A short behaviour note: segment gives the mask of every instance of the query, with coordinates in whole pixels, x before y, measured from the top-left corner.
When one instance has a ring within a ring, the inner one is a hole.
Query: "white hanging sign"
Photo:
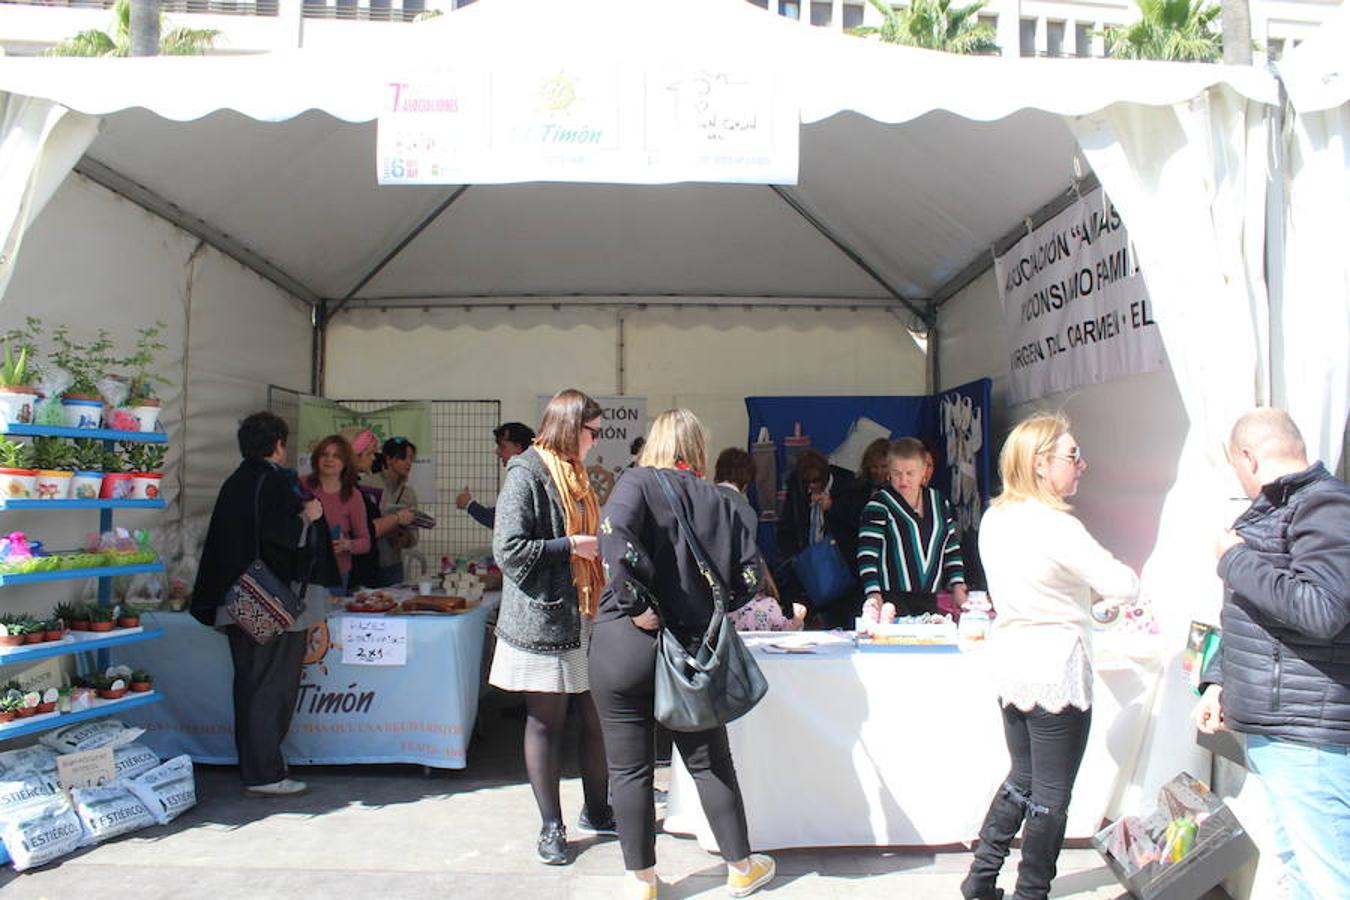
[[[1099,383],[1129,375],[1154,371],[1166,366],[1166,356],[1143,279],[1123,221],[1099,188],[1085,195],[1061,213],[1034,230],[995,260],[995,270],[1007,326],[1010,374],[1010,401],[1015,405],[1085,384]]]

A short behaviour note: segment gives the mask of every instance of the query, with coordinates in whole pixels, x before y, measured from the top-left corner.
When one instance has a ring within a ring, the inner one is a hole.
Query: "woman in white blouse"
[[[962,893],[965,898],[1001,898],[995,883],[1012,840],[1025,820],[1015,898],[1046,898],[1055,874],[1073,785],[1086,745],[1090,723],[1092,678],[1090,636],[1092,592],[1111,605],[1136,597],[1139,589],[1137,575],[1098,544],[1071,512],[1066,499],[1074,495],[1087,465],[1063,415],[1035,415],[1016,426],[1002,448],[999,463],[1003,489],[981,521],[979,547],[997,617],[989,644],[1012,768],[989,808]]]

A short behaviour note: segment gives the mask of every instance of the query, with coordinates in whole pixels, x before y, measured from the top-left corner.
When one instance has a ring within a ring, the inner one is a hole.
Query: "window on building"
[[[798,2],[780,2],[779,7],[779,14],[790,19],[798,19],[800,16],[800,6]]]
[[[1036,56],[1036,30],[1037,20],[1033,18],[1023,18],[1020,22],[1020,33],[1019,37],[1020,51],[1020,56],[1025,57]]]
[[[1286,40],[1273,38],[1268,41],[1268,56],[1271,61],[1278,61],[1284,56]]]
[[[1077,24],[1075,28],[1076,50],[1077,57],[1087,57],[1091,56],[1093,37],[1093,26],[1089,24]]]
[[[856,28],[864,25],[864,9],[862,4],[846,4],[843,6],[842,27],[846,30]]]
[[[811,24],[817,26],[829,26],[832,22],[832,3],[828,2],[812,2],[810,8]]]
[[[1057,57],[1064,55],[1064,41],[1066,24],[1062,21],[1047,21],[1047,44],[1046,51],[1048,56]]]

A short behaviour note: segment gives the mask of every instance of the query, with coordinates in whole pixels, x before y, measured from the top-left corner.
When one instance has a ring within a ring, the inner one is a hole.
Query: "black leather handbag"
[[[254,559],[244,573],[240,575],[227,591],[225,602],[226,612],[236,625],[258,644],[266,644],[289,629],[306,608],[304,597],[307,585],[303,585],[298,597],[294,594],[289,584],[272,572],[261,557],[260,495],[266,474],[259,478],[255,492],[255,550]]]
[[[694,554],[700,570],[710,587],[715,611],[695,654],[689,653],[676,635],[663,626],[659,637],[655,671],[654,704],[656,721],[675,732],[701,732],[721,726],[748,713],[768,691],[768,685],[752,654],[739,637],[726,613],[727,586],[708,558],[664,472],[657,470],[657,479],[675,515],[679,528]]]

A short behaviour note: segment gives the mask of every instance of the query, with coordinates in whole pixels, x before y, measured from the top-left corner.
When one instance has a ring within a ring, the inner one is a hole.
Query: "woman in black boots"
[[[972,866],[962,885],[963,897],[996,900],[1003,896],[995,883],[1014,837],[1025,822],[1015,896],[1021,900],[1047,898],[1064,836],[1073,784],[1086,747],[1091,716],[1092,674],[1090,636],[1092,591],[1115,604],[1138,596],[1136,574],[1101,547],[1071,513],[1066,499],[1074,495],[1086,464],[1064,416],[1036,415],[1018,424],[1004,444],[999,461],[1003,490],[981,521],[979,545],[992,599],[998,612],[990,644],[1011,768],[1005,782],[997,792],[981,828]]]

